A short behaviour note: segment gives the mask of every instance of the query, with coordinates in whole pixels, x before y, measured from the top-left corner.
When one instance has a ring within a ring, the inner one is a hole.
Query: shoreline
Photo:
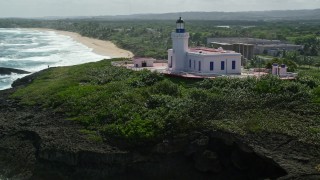
[[[99,55],[111,57],[109,58],[131,58],[135,55],[133,53],[127,50],[122,49],[118,47],[113,43],[110,41],[106,41],[92,38],[86,37],[74,32],[64,31],[52,29],[42,28],[26,28],[30,30],[35,30],[43,32],[50,31],[54,32],[57,34],[71,37],[74,41],[78,42],[86,46],[91,49],[93,50],[91,51]]]

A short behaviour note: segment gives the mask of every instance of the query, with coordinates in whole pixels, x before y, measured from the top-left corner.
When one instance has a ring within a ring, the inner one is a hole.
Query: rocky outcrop
[[[51,68],[43,70],[42,70],[32,74],[24,77],[22,78],[20,78],[14,81],[11,86],[14,88],[21,86],[24,86],[29,84],[38,76],[46,71],[50,69],[53,69]]]
[[[287,171],[270,158],[259,152],[255,152],[248,144],[244,144],[241,139],[238,138],[234,135],[225,132],[211,131],[210,132],[194,133],[188,136],[189,141],[185,145],[184,149],[180,149],[180,153],[185,155],[194,168],[198,171],[208,175],[206,178],[223,179],[264,179],[269,178],[273,179],[288,175]],[[157,152],[164,152],[164,150],[159,151],[157,148]],[[171,146],[175,146],[174,142]],[[178,148],[182,146],[178,144]],[[171,153],[169,150],[167,153]]]
[[[0,150],[0,161],[1,167],[5,167],[2,170],[2,174],[8,175],[13,178],[17,178],[19,179],[24,177],[28,177],[32,176],[34,169],[34,165],[37,161],[36,157],[38,153],[39,141],[38,143],[39,137],[34,132],[26,131],[22,131],[20,132],[16,132],[12,134],[4,135],[6,136],[1,137]]]
[[[18,69],[10,68],[0,67],[0,75],[9,75],[13,73],[20,74],[30,74],[30,72]]]

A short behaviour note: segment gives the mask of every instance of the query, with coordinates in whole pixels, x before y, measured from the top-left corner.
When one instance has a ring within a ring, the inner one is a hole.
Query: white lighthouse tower
[[[188,45],[189,33],[185,31],[185,24],[181,17],[176,21],[176,31],[171,34],[172,41],[173,43],[172,50],[169,50],[168,55],[168,59],[169,69],[170,67],[172,72],[177,72],[184,71],[186,66],[186,62],[188,50]]]

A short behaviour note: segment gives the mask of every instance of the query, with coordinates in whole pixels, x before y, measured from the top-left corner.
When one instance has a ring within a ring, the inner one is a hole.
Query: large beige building
[[[207,38],[207,43],[211,45],[213,47],[218,47],[219,45],[222,47],[226,47],[229,49],[228,50],[232,50],[242,54],[244,58],[248,59],[252,59],[255,55],[263,54],[267,54],[271,56],[276,56],[279,52],[286,51],[295,51],[301,49],[303,49],[303,46],[301,45],[290,44],[282,42],[279,40],[269,40],[265,39],[249,38],[242,38],[232,37],[230,38]],[[231,45],[233,46],[232,49],[231,49]]]

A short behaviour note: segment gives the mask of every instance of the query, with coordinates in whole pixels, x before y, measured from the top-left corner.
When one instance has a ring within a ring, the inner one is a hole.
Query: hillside
[[[95,19],[110,20],[134,20],[132,19],[139,20],[175,20],[181,15],[184,19],[193,20],[239,20],[258,21],[262,20],[266,21],[283,20],[320,20],[320,9],[316,9],[312,10],[286,10],[264,11],[259,11],[237,12],[181,12],[175,13],[153,14],[141,14],[127,15],[109,16],[91,17]]]
[[[98,62],[69,67],[51,68],[16,81],[13,85],[14,89],[0,92],[0,160],[1,166],[0,173],[12,178],[27,177],[34,178],[49,177],[74,179],[85,177],[90,179],[111,177],[115,179],[128,178],[150,179],[177,178],[190,179],[199,178],[232,179],[240,177],[244,179],[283,178],[320,178],[320,150],[319,146],[320,124],[320,96],[318,76],[308,77],[303,74],[296,81],[282,81],[269,75],[260,79],[235,79],[223,78],[200,81],[171,78],[147,71],[132,71],[124,68],[111,66],[109,59]],[[29,163],[21,163],[21,159]]]

